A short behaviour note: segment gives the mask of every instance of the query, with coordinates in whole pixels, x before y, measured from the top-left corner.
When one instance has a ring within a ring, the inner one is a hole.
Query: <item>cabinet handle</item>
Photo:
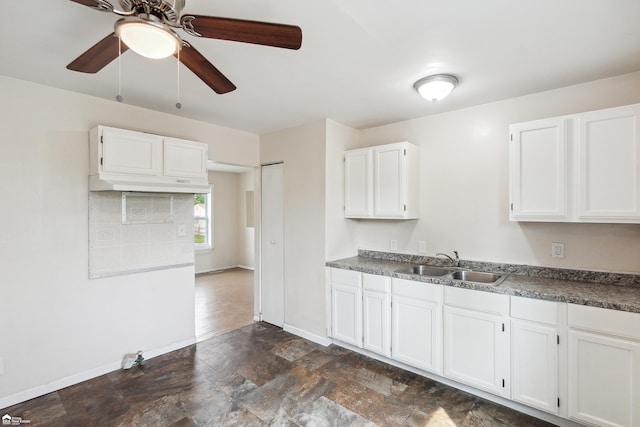
[[[190,183],[190,180],[182,179],[177,179],[176,182],[181,183]]]

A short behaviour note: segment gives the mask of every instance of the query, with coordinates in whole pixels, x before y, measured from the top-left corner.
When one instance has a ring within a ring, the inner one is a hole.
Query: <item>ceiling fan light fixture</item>
[[[182,42],[178,35],[163,23],[134,17],[127,17],[117,21],[115,25],[115,32],[126,45],[135,52],[145,57],[153,59],[159,59],[168,57],[180,50]]]
[[[441,100],[448,96],[458,84],[458,80],[455,76],[446,74],[439,74],[425,77],[417,81],[414,85],[414,87],[421,96],[429,101],[436,102]]]

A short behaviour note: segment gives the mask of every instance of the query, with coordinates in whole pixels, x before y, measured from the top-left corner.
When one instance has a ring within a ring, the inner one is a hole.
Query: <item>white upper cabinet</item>
[[[162,174],[162,156],[161,158],[163,140],[161,136],[112,128],[103,128],[100,141],[102,146],[102,154],[100,157],[102,171],[107,172],[138,175],[156,176]]]
[[[510,125],[510,219],[518,221],[640,223],[640,136],[637,129],[640,124],[640,103],[628,106]]]
[[[517,220],[564,220],[568,219],[567,202],[567,175],[568,171],[567,156],[567,125],[570,121],[564,118],[555,118],[511,126],[510,163],[511,207],[511,218]]]
[[[208,154],[207,145],[173,138],[164,138],[164,175],[168,176],[201,180],[207,180],[207,170]]]
[[[354,150],[345,151],[345,218],[398,219],[413,219],[418,218],[418,147],[408,142],[396,143]]]
[[[99,126],[90,131],[90,168],[89,187],[91,191],[127,191],[200,193],[209,191],[207,166],[208,156],[208,144],[183,140],[145,133],[102,126]]]
[[[370,217],[373,213],[373,151],[367,148],[347,151],[345,154],[345,217]]]
[[[580,115],[578,147],[579,171],[578,177],[579,189],[579,206],[578,219],[584,221],[597,221],[614,222],[623,221],[640,222],[640,137],[638,133],[640,105],[604,110]]]

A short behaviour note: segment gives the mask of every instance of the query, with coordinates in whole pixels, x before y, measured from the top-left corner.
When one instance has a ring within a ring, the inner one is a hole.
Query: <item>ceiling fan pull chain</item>
[[[182,104],[180,102],[180,48],[177,53],[177,63],[176,61],[177,67],[177,102],[175,105],[177,109],[181,109],[182,108]]]
[[[121,94],[121,59],[122,52],[121,41],[120,37],[118,37],[118,94],[115,99],[119,102],[123,102],[123,98]]]

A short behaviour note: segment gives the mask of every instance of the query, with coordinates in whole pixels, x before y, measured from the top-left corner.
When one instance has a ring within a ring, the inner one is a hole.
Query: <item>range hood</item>
[[[139,180],[132,180],[131,177],[126,178],[116,177],[108,177],[96,175],[89,175],[89,191],[116,191],[139,192],[181,193],[208,193],[210,189],[209,183],[193,182],[186,180],[177,180],[174,182],[162,182]]]

